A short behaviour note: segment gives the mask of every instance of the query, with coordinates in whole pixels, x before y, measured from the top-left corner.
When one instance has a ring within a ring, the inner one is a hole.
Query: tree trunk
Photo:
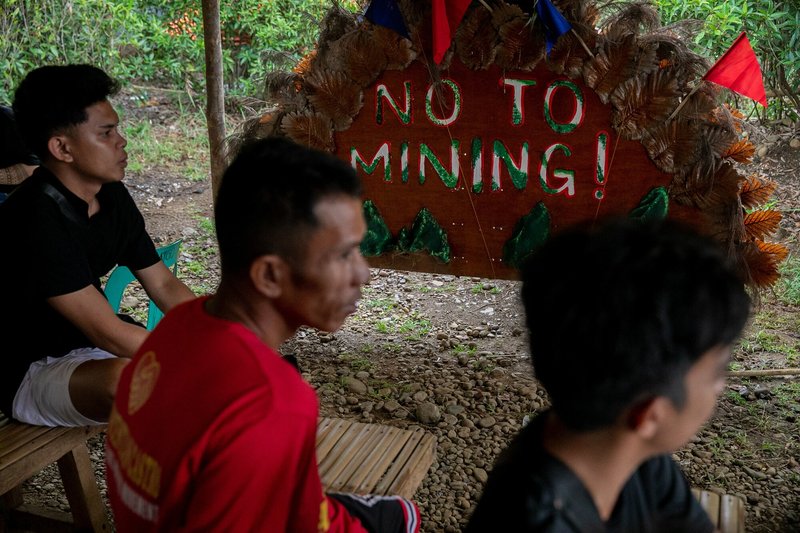
[[[225,135],[224,112],[224,95],[222,61],[221,33],[220,18],[220,0],[202,0],[206,73],[206,92],[207,98],[206,115],[209,139],[210,157],[210,163],[213,197],[216,198],[225,165],[224,141]]]

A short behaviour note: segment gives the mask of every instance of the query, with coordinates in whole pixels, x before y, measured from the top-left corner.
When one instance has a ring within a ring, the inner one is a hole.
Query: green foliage
[[[428,335],[433,327],[431,321],[414,310],[406,315],[402,316],[395,314],[381,318],[375,324],[376,331],[383,334],[401,334],[405,335],[407,339],[420,339]]]
[[[123,133],[128,141],[127,149],[129,156],[129,170],[135,172],[161,165],[165,165],[192,181],[201,181],[207,177],[209,167],[208,160],[208,140],[204,128],[204,117],[199,113],[181,113],[168,125],[155,123],[145,120],[135,122],[123,119]]]
[[[18,0],[6,9],[0,19],[0,101],[10,101],[16,86],[28,71],[40,65],[79,62],[97,65],[124,82],[151,81],[169,84],[182,89],[201,91],[203,86],[204,58],[202,18],[199,0],[70,0]],[[292,65],[311,49],[318,35],[318,22],[330,4],[330,0],[221,0],[220,15],[223,38],[224,75],[229,91],[243,94],[254,91],[266,71]],[[354,10],[358,8],[357,1],[341,1],[343,6]]]
[[[794,107],[793,112],[786,99],[771,98],[769,111],[779,116],[787,112],[796,119],[800,101],[800,49],[800,4],[795,0],[655,0],[665,24],[687,19],[695,19],[704,21],[702,29],[695,38],[696,51],[710,58],[719,58],[741,32],[745,30],[760,62],[766,86],[779,94],[792,94]],[[751,104],[748,100],[741,102],[745,108]]]
[[[792,255],[788,257],[786,261],[782,263],[780,269],[781,277],[775,290],[781,301],[790,305],[800,305],[800,257]]]
[[[30,69],[46,64],[76,62],[93,64],[106,68],[119,56],[118,49],[130,40],[126,32],[136,33],[142,30],[135,25],[131,12],[133,0],[110,2],[79,0],[67,3],[57,0],[21,0],[4,9],[0,24],[0,100],[10,101],[12,92],[18,83]]]

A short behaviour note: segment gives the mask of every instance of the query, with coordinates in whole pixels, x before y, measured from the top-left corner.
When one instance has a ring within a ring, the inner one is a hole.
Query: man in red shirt
[[[111,501],[119,531],[159,531],[380,532],[417,532],[420,516],[414,503],[398,497],[364,497],[323,494],[316,461],[315,448],[318,407],[316,394],[295,369],[278,354],[278,347],[303,324],[327,331],[336,330],[354,310],[370,271],[358,248],[366,230],[360,199],[361,186],[351,167],[332,157],[280,139],[267,139],[243,149],[225,173],[214,212],[222,266],[221,284],[215,295],[182,305],[167,315],[143,345],[121,377],[108,432],[106,457]]]

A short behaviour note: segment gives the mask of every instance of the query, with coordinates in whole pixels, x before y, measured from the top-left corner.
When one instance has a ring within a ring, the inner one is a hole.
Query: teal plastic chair
[[[117,266],[110,275],[105,285],[104,292],[108,301],[115,313],[118,313],[125,288],[136,279],[132,272],[127,267],[121,266]],[[177,263],[182,240],[179,240],[163,247],[157,248],[157,253],[166,266],[171,269],[173,273],[177,275]],[[153,329],[163,316],[163,312],[159,309],[155,303],[151,300],[148,309],[148,317],[146,329],[150,331]]]

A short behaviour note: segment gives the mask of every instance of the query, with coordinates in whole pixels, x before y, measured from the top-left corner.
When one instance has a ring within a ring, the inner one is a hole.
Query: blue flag
[[[410,39],[403,17],[396,0],[373,0],[370,4],[365,13],[365,18],[374,24],[389,28],[407,39]]]
[[[545,30],[546,50],[548,55],[559,37],[571,30],[572,26],[549,0],[538,0],[536,4],[536,8],[538,16]]]

